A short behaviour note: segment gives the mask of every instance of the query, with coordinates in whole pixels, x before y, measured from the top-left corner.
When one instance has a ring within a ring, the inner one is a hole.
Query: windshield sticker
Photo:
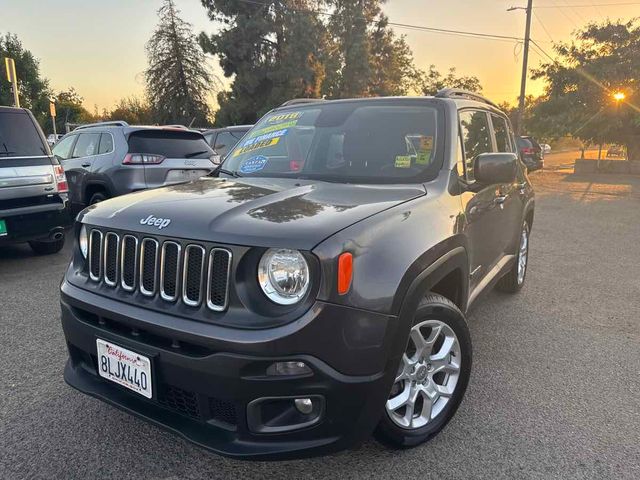
[[[428,165],[431,161],[431,155],[432,151],[428,150],[426,151],[422,151],[417,154],[416,159],[416,164],[419,165]]]
[[[411,157],[407,155],[405,156],[401,156],[399,155],[395,157],[395,167],[398,168],[410,168],[411,166]]]
[[[288,129],[284,128],[285,129],[281,129],[252,138],[249,139],[243,143],[242,147],[246,147],[262,141],[268,140],[286,135]]]
[[[292,120],[297,120],[301,117],[303,113],[299,111],[295,112],[292,112],[274,115],[274,116],[270,117],[265,121],[268,123],[275,123],[287,121]]]
[[[252,144],[235,150],[232,156],[235,157],[245,153],[260,149],[265,148],[276,145],[279,141],[281,137],[277,137],[275,138],[269,139],[256,142]]]
[[[268,160],[266,156],[261,155],[257,155],[248,159],[248,160],[244,161],[239,169],[240,173],[247,174],[253,173],[262,170],[265,166]]]
[[[419,144],[419,148],[421,152],[424,152],[433,150],[433,136],[421,136],[420,139]]]
[[[293,127],[297,125],[297,120],[292,120],[284,123],[281,123],[267,127],[261,128],[250,133],[248,138],[253,138],[257,136],[273,132],[280,129]]]

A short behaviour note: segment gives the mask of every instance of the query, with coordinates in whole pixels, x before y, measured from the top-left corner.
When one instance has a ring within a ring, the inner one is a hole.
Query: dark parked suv
[[[399,447],[415,446],[435,436],[453,416],[467,388],[472,362],[471,341],[464,314],[479,295],[496,284],[505,292],[518,292],[525,280],[534,207],[533,191],[518,156],[508,117],[486,99],[460,90],[445,90],[434,97],[292,102],[267,113],[229,154],[215,177],[109,200],[83,211],[76,226],[77,246],[61,287],[62,323],[70,354],[64,378],[74,388],[171,430],[215,452],[241,458],[286,458],[320,454],[354,446],[374,432],[381,441]]]
[[[227,154],[242,138],[247,132],[251,129],[252,125],[238,125],[206,130],[202,132],[207,142],[213,149],[216,155],[215,163],[219,163]]]
[[[517,145],[523,162],[529,171],[541,170],[544,166],[544,153],[541,146],[533,137],[527,136],[523,136],[521,137],[516,137]]]
[[[178,127],[131,126],[121,120],[86,125],[79,127],[61,139],[53,149],[53,153],[62,165],[68,177],[72,207],[77,210],[112,197],[141,190],[189,181],[211,173],[215,166],[213,162],[213,152],[200,132]]]
[[[29,110],[18,108],[0,107],[0,246],[12,243],[28,242],[33,250],[39,254],[50,254],[58,252],[63,248],[65,239],[65,229],[71,222],[69,210],[68,187],[63,169],[52,156],[43,133]]]

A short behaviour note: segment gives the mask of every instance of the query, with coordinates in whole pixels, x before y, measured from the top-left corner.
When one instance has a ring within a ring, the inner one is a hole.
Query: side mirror
[[[485,153],[477,156],[474,162],[474,175],[475,179],[478,183],[488,185],[502,183],[511,183],[515,181],[517,172],[517,164],[518,158],[516,154],[512,153]]]
[[[222,158],[220,154],[214,153],[210,158],[211,162],[215,165],[220,165],[222,162]]]

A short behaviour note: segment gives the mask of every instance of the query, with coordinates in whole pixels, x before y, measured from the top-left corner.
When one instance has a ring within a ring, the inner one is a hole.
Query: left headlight
[[[81,229],[80,230],[78,241],[79,243],[79,247],[82,254],[85,259],[87,258],[88,250],[88,238],[87,229],[85,225],[82,225]]]
[[[264,253],[259,263],[258,274],[258,281],[265,295],[272,301],[281,305],[291,305],[300,301],[305,295],[309,287],[310,282],[309,267],[303,255],[298,250],[284,249],[270,249]]]

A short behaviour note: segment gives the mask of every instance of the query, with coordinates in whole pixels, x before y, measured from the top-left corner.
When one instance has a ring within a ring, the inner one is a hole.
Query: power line
[[[519,37],[511,36],[459,30],[430,27],[418,25],[394,22],[387,22],[390,26],[412,30],[466,37],[492,40],[512,43],[516,41],[520,42],[524,40]],[[331,17],[338,17],[341,15],[320,10],[312,10],[287,7],[286,10],[295,11],[306,13],[311,13]],[[242,3],[258,5],[263,7],[269,5],[265,2],[261,2],[256,0],[235,0]],[[374,20],[367,20],[368,23],[373,24],[378,23]]]
[[[542,21],[541,20],[535,11],[532,12],[537,21],[540,25],[552,43],[554,43],[554,39],[553,38]]]
[[[568,4],[568,2],[565,6],[555,5],[538,5],[533,7],[534,9],[565,8],[583,8],[602,7],[623,6],[640,5],[640,2],[625,2],[621,3],[605,3],[597,4],[593,3],[589,4]]]

